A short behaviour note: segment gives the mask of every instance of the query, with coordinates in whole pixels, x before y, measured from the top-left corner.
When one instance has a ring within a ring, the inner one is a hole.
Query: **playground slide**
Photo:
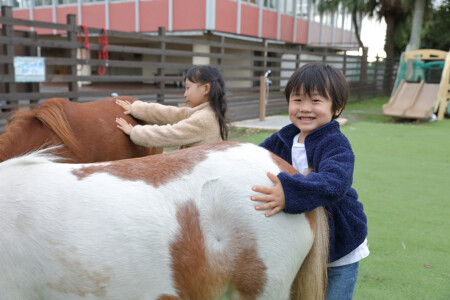
[[[409,83],[403,80],[402,80],[394,95],[387,104],[383,105],[383,114],[388,116],[417,119],[429,119],[434,109],[437,99],[439,88],[439,84],[426,83],[423,81],[419,83]]]
[[[440,85],[435,83],[424,83],[417,96],[415,101],[413,105],[406,110],[404,114],[407,118],[420,119],[429,119],[434,110],[437,100]]]

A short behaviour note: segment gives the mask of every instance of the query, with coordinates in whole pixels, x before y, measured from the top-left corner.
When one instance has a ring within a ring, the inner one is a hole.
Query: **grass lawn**
[[[381,115],[381,105],[388,102],[388,98],[378,98],[371,101],[349,104],[343,114],[350,121],[341,129],[351,142],[356,158],[354,185],[359,194],[359,199],[364,205],[368,220],[369,233],[368,240],[371,253],[369,257],[361,261],[359,276],[354,299],[402,299],[450,299],[450,132],[450,119],[433,123],[397,121]],[[240,129],[232,132],[231,139],[259,143],[272,132]]]

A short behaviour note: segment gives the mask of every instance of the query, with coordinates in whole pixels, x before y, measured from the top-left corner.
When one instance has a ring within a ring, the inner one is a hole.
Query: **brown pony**
[[[149,148],[136,145],[120,130],[116,127],[115,118],[121,116],[134,125],[139,123],[130,116],[123,114],[123,109],[115,103],[116,99],[126,100],[132,102],[136,101],[136,98],[124,96],[113,98],[107,98],[85,103],[72,102],[61,98],[52,98],[46,101],[38,108],[22,111],[18,111],[10,117],[4,133],[0,135],[0,162],[39,149],[57,145],[62,145],[55,150],[54,154],[67,159],[66,162],[81,163],[108,161],[156,154],[162,152],[163,148]]]

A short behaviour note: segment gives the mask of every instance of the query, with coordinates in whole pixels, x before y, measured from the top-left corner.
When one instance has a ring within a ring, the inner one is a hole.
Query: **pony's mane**
[[[26,123],[35,118],[35,108],[30,110],[19,110],[14,113],[8,120],[5,130],[0,136],[0,146],[8,144],[12,145],[16,144],[18,135],[19,137],[23,130],[22,124]],[[0,147],[0,158],[2,161],[8,158],[5,155],[4,151],[2,151],[3,147]]]
[[[73,135],[64,112],[64,104],[67,100],[60,98],[53,98],[44,102],[40,107],[27,110],[17,110],[8,120],[4,133],[0,135],[0,145],[5,144],[13,145],[17,143],[20,136],[23,131],[24,125],[34,119],[40,122],[58,137],[67,148],[75,154],[80,152],[78,143]],[[0,149],[0,159],[3,161],[9,158]]]
[[[47,163],[58,162],[64,159],[56,155],[52,152],[59,148],[63,146],[52,146],[52,147],[41,149],[19,156],[10,159],[5,161],[0,164],[1,166],[22,165],[39,164],[43,163]]]
[[[64,105],[67,100],[62,98],[53,98],[44,102],[35,112],[35,117],[56,134],[63,142],[74,154],[80,152],[79,146],[69,126],[69,123],[64,112]]]
[[[31,119],[35,118],[35,114],[36,108],[28,110],[17,110],[13,115],[9,117],[4,133],[2,134],[2,138],[8,139],[9,141],[13,141],[15,136],[21,132],[23,128],[22,129],[22,124],[27,122]]]

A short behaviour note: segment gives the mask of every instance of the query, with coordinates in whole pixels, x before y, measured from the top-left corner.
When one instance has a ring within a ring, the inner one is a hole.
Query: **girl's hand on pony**
[[[133,125],[129,124],[126,120],[120,117],[119,117],[117,118],[116,119],[117,127],[122,130],[125,134],[130,135],[133,128]]]
[[[123,108],[124,110],[124,114],[130,114],[131,104],[129,101],[119,100],[121,99],[116,99],[116,104],[117,104]]]
[[[264,195],[255,195],[251,197],[251,201],[264,202],[264,204],[260,204],[254,207],[257,210],[271,210],[265,213],[266,217],[274,216],[273,215],[283,210],[285,206],[285,197],[281,182],[277,176],[269,172],[268,174],[267,174],[269,178],[275,185],[271,187],[263,186],[256,186],[252,188],[253,191],[258,192]]]

